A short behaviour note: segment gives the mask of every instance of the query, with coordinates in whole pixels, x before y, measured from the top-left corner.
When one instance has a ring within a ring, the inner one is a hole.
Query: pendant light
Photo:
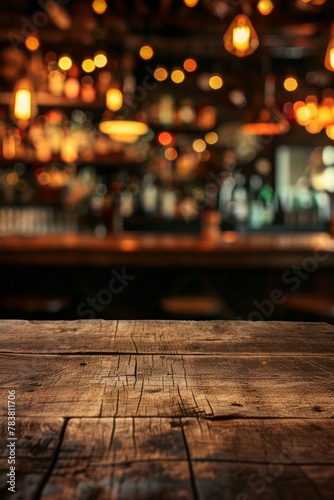
[[[13,122],[17,124],[22,129],[26,128],[33,117],[34,118],[37,114],[37,106],[36,101],[35,94],[32,83],[27,77],[18,81],[14,89],[12,96],[10,107],[10,116]]]
[[[235,17],[224,35],[224,45],[226,50],[237,57],[244,57],[253,53],[259,47],[259,40],[256,32],[248,16],[244,14],[240,14]]]
[[[145,123],[133,120],[129,120],[117,119],[117,116],[115,119],[102,121],[99,126],[100,131],[107,135],[109,135],[111,138],[120,142],[131,143],[135,142],[140,138],[138,137],[145,135],[149,131],[149,127]]]
[[[334,71],[334,24],[332,24],[330,32],[330,39],[327,47],[324,64],[325,64],[326,69],[330,71]]]

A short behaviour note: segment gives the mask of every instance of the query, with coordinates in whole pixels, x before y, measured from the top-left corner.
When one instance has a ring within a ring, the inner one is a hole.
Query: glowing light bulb
[[[224,38],[224,45],[227,51],[239,57],[243,57],[251,54],[258,48],[259,44],[258,37],[252,24],[246,15],[240,14],[234,19],[226,32]]]
[[[258,11],[263,15],[268,15],[273,11],[274,7],[274,6],[271,0],[259,0],[257,7]]]
[[[233,31],[233,44],[234,48],[238,51],[244,52],[248,49],[250,41],[250,30],[248,26],[237,26]]]
[[[31,117],[31,94],[29,90],[21,89],[16,92],[15,98],[14,115],[17,120],[29,120]]]
[[[123,97],[122,93],[119,89],[115,88],[111,88],[107,91],[106,96],[106,107],[112,111],[117,111],[122,107],[123,101]]]
[[[328,69],[330,71],[334,71],[334,37],[333,35],[329,41],[326,52],[325,59],[324,63],[327,70]]]

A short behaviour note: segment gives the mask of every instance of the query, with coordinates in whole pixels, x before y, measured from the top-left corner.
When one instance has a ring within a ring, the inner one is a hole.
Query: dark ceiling
[[[333,74],[324,68],[324,57],[334,16],[334,0],[327,0],[320,6],[321,0],[273,0],[276,9],[268,16],[259,15],[254,0],[200,0],[195,8],[186,7],[182,0],[109,0],[107,11],[102,15],[94,14],[91,1],[77,0],[58,0],[70,17],[72,22],[70,30],[61,30],[51,21],[37,32],[44,51],[53,50],[59,54],[66,51],[79,58],[101,49],[121,55],[132,51],[137,54],[142,43],[149,43],[154,47],[155,55],[150,64],[154,66],[162,64],[170,68],[181,64],[185,57],[196,57],[201,71],[222,72],[227,89],[241,88],[256,101],[256,95],[263,93],[264,75],[269,72],[276,74],[278,92],[277,99],[279,103],[284,103],[288,97],[282,93],[282,79],[288,74],[295,74],[300,80],[300,87],[293,97],[302,99],[310,92],[321,95],[324,89],[334,87]],[[260,46],[253,55],[240,59],[228,53],[223,46],[223,36],[235,15],[241,13],[242,8],[246,10],[259,36]],[[4,46],[9,44],[8,33],[21,34],[24,19],[32,20],[37,11],[41,11],[47,0],[3,0],[0,9],[0,43]],[[311,71],[317,75],[311,85],[305,76]],[[137,73],[144,71],[142,61],[137,60]],[[190,82],[186,92],[195,92],[194,85]]]

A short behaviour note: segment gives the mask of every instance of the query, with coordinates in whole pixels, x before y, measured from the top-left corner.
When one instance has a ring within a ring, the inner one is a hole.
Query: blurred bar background
[[[40,0],[3,0],[0,13],[0,317],[36,319],[163,319],[331,320],[334,313],[333,273],[334,113],[334,3],[330,0],[150,0],[128,1]]]

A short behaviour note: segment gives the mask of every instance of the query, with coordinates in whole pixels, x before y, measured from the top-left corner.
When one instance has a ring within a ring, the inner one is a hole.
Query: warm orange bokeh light
[[[268,15],[273,11],[274,7],[274,6],[271,0],[259,0],[257,7],[258,11],[263,15]]]
[[[107,4],[105,0],[94,0],[92,4],[92,6],[94,10],[97,14],[103,14],[107,9]]]
[[[154,76],[157,81],[163,81],[167,79],[168,75],[168,74],[167,70],[163,67],[157,67],[154,72]]]
[[[161,132],[158,137],[158,141],[161,145],[166,146],[171,144],[173,140],[173,139],[172,135],[168,132]]]
[[[34,36],[30,36],[26,38],[25,43],[27,49],[33,52],[37,50],[39,48],[40,44],[38,38]]]
[[[165,152],[165,158],[168,160],[172,161],[176,159],[178,155],[177,151],[173,148],[167,148]]]
[[[297,80],[293,77],[287,77],[284,81],[283,85],[286,90],[292,92],[290,91],[294,91],[298,88],[298,84]]]
[[[154,52],[151,46],[147,45],[145,45],[141,47],[139,53],[141,58],[145,60],[148,60],[152,58],[154,54]]]
[[[188,7],[192,8],[196,6],[198,4],[199,0],[183,0],[184,4]]]
[[[197,64],[195,60],[191,58],[189,58],[184,61],[183,66],[186,71],[191,72],[195,71],[197,67]]]

